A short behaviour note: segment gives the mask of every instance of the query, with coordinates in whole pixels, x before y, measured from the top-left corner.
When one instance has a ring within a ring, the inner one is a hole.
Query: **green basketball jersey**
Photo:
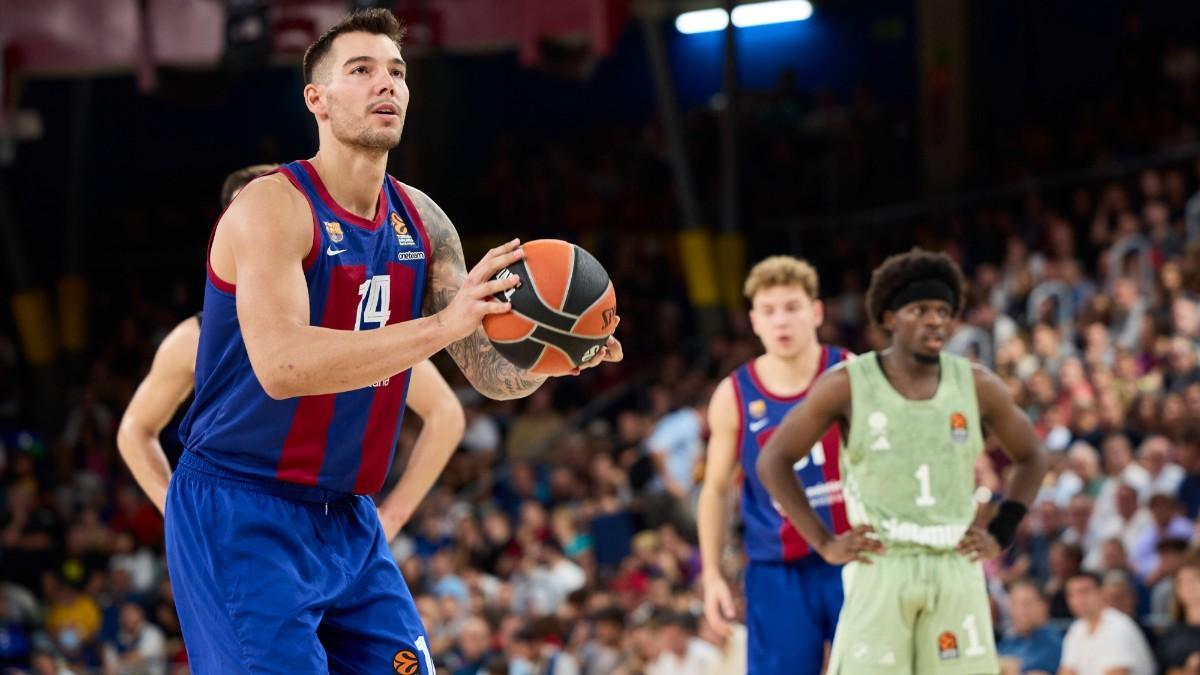
[[[852,397],[852,418],[840,457],[844,493],[851,525],[871,524],[889,551],[954,549],[974,519],[976,509],[974,463],[984,447],[974,379],[970,363],[961,357],[943,353],[940,358],[940,382],[934,397],[927,400],[909,400],[900,395],[885,376],[874,351],[847,363]]]

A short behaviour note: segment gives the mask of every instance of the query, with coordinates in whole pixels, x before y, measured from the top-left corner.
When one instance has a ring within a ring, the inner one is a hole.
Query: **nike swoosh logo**
[[[329,246],[326,252],[328,256],[335,256],[340,254],[346,251],[346,249],[335,249],[331,246]]]
[[[763,428],[769,423],[769,419],[764,419],[753,422],[749,425],[749,429],[753,432],[757,432]]]

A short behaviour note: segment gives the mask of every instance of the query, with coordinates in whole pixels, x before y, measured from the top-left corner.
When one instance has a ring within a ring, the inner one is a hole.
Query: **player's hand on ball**
[[[500,271],[523,257],[519,239],[515,239],[490,250],[467,275],[462,286],[446,308],[439,312],[436,317],[439,325],[448,327],[455,341],[465,338],[479,328],[485,315],[509,312],[512,303],[495,301],[493,296],[519,286],[521,280],[515,274],[499,279],[494,278]]]
[[[874,528],[868,525],[861,525],[835,537],[817,551],[827,563],[835,565],[845,564],[851,561],[871,564],[870,560],[861,554],[865,552],[880,554],[885,553],[885,548],[881,542],[870,535],[874,534]]]
[[[972,526],[967,531],[963,538],[956,547],[956,552],[974,562],[982,560],[990,560],[998,556],[1001,552],[1000,546],[995,539],[986,529],[976,526]]]
[[[620,362],[623,358],[623,349],[619,340],[613,335],[608,338],[604,346],[591,359],[584,363],[578,368],[574,369],[571,374],[577,375],[584,370],[597,366],[604,362]],[[619,316],[615,318],[614,329],[619,326],[620,318]]]
[[[722,637],[728,637],[733,633],[728,623],[736,618],[735,605],[730,589],[724,579],[714,575],[710,577],[706,577],[703,582],[703,597],[705,618],[716,633]]]

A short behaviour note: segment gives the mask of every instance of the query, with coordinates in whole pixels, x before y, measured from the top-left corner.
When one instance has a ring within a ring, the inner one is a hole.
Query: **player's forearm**
[[[461,408],[454,408],[432,414],[425,418],[422,430],[416,441],[407,466],[401,478],[380,507],[380,513],[386,537],[390,541],[411,517],[420,503],[430,490],[462,438],[465,425]]]
[[[165,498],[171,475],[171,468],[156,434],[139,426],[127,419],[123,420],[117,435],[117,443],[122,457],[129,468],[135,480],[161,513],[165,506]]]
[[[774,438],[761,453],[756,463],[757,474],[770,495],[780,506],[795,528],[812,547],[819,551],[824,545],[832,540],[833,536],[827,529],[813,510],[805,492],[792,467],[796,460],[788,456],[777,447],[773,447]]]
[[[1031,506],[1039,491],[1048,468],[1047,460],[1045,454],[1040,447],[1036,447],[1021,460],[1014,462],[1012,471],[1006,491],[1006,498],[1020,503],[1027,507]]]
[[[542,385],[547,378],[533,375],[515,366],[496,351],[490,343],[482,329],[477,329],[474,333],[447,346],[448,351],[472,386],[482,394],[494,400],[501,400],[521,398],[529,395]]]
[[[707,577],[711,575],[721,576],[721,554],[724,544],[724,535],[728,526],[725,507],[727,492],[725,488],[706,483],[702,489],[699,498],[697,520],[703,576]]]
[[[312,326],[298,326],[285,330],[277,329],[269,335],[247,335],[246,343],[255,373],[267,394],[275,399],[343,392],[375,385],[404,371],[446,347],[452,334],[440,324],[437,316],[416,319],[367,331],[337,330]]]

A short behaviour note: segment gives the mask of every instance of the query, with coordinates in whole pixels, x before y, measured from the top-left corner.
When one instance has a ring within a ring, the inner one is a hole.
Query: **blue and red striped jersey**
[[[755,361],[751,360],[733,372],[732,377],[739,413],[739,457],[743,471],[742,514],[747,555],[752,561],[765,562],[795,561],[813,551],[770,496],[758,477],[755,465],[761,450],[788,412],[805,397],[806,392],[790,397],[776,396],[764,386],[755,369]],[[834,424],[813,448],[810,454],[795,464],[794,469],[814,510],[829,529],[836,534],[849,529],[841,487],[839,462],[840,432]],[[820,367],[814,378],[846,359],[846,352],[838,347],[823,346]]]
[[[380,490],[391,462],[405,404],[410,370],[364,388],[340,393],[275,400],[267,395],[251,367],[237,316],[235,286],[217,278],[209,264],[195,374],[195,397],[179,431],[185,448],[235,472],[347,493],[370,494]],[[313,166],[303,159],[277,169],[308,199],[313,217],[313,245],[303,264],[308,293],[311,325],[346,331],[370,330],[420,317],[431,247],[418,213],[399,181],[385,175],[375,216],[371,221],[348,212],[333,200]]]

